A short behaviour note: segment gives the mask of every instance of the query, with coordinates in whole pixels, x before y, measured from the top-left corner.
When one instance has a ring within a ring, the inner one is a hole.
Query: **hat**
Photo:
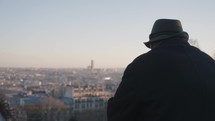
[[[180,21],[179,20],[169,19],[160,19],[156,20],[154,24],[150,35],[149,36],[149,40],[148,42],[144,42],[145,45],[149,48],[150,48],[150,43],[155,42],[161,41],[162,40],[167,39],[178,36],[182,36],[186,38],[188,41],[189,36],[187,32],[184,32]]]

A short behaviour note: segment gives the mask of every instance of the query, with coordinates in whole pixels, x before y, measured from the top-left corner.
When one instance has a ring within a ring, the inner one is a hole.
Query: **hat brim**
[[[165,39],[169,39],[177,36],[182,35],[185,37],[186,37],[187,41],[189,37],[189,36],[187,32],[181,32],[171,35],[162,35],[155,37],[151,39],[147,42],[144,42],[145,46],[149,48],[150,48],[150,44],[156,42],[158,42]]]

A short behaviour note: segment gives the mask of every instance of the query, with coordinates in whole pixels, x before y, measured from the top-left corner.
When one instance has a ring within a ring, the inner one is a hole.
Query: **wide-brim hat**
[[[171,38],[179,36],[183,36],[184,38],[188,40],[189,36],[187,32],[183,31],[183,29],[180,21],[179,20],[171,19],[160,19],[156,20],[154,24],[150,35],[149,36],[149,40],[148,42],[144,42],[145,45],[149,48],[150,48],[150,43],[152,43],[160,41]]]

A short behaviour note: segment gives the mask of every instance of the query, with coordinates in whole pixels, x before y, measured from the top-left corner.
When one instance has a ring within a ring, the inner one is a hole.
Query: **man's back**
[[[137,57],[131,64],[129,64],[125,71],[121,82],[113,98],[109,98],[107,111],[108,117],[108,121],[215,121],[215,61],[205,53],[194,47],[190,46],[188,42],[189,36],[187,32],[183,31],[183,30],[180,20],[170,19],[159,19],[154,22],[151,33],[149,36],[149,41],[144,43],[147,47],[151,49],[150,51]]]
[[[139,96],[143,96],[141,102],[146,102],[147,106],[157,107],[161,119],[168,120],[202,120],[206,120],[206,118],[215,120],[215,103],[215,64],[214,60],[207,55],[197,49],[186,44],[186,42],[182,44],[169,40],[173,43],[167,42],[156,49],[152,50],[151,54],[149,55],[150,60],[149,65],[156,65],[144,70],[151,70],[151,72],[147,71],[147,76],[142,76],[142,88],[142,92]],[[143,112],[150,110],[143,107]],[[150,95],[151,99],[150,98],[146,98],[145,94]],[[150,94],[151,87],[155,89]],[[155,110],[150,109],[152,114]],[[144,84],[146,86],[144,91],[143,87]],[[151,81],[149,82],[145,81],[144,79]],[[145,114],[146,118],[148,114],[142,113]],[[143,69],[145,64],[142,65]]]
[[[121,83],[112,101],[109,101],[109,105],[113,105],[117,103],[124,103],[125,105],[118,109],[112,107],[108,110],[110,115],[114,115],[114,111],[118,112],[119,109],[123,117],[115,117],[115,119],[109,121],[120,121],[122,120],[127,121],[131,120],[136,121],[159,121],[163,120],[168,121],[189,121],[193,120],[198,121],[209,121],[215,120],[215,63],[213,59],[196,48],[190,46],[187,42],[179,40],[170,40],[163,43],[156,48],[152,50],[147,53],[140,56],[133,61],[128,67],[125,72]]]

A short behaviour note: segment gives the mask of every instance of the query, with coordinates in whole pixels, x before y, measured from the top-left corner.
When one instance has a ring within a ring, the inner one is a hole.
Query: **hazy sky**
[[[163,18],[180,19],[182,23],[184,30],[189,33],[191,39],[197,39],[201,50],[202,50],[212,56],[215,51],[215,0],[129,0],[0,0],[0,67],[85,67],[89,65],[92,58],[95,63],[95,67],[126,67],[134,58],[143,53],[150,51],[142,43],[147,41],[153,24],[156,19]]]

